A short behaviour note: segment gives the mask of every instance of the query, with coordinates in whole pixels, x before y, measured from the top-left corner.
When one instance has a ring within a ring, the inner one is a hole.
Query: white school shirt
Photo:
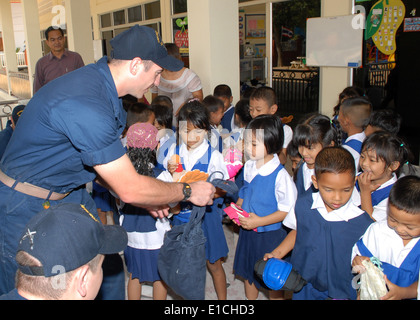
[[[297,197],[297,191],[294,183],[291,177],[285,169],[281,169],[277,175],[275,185],[275,195],[277,202],[277,207],[279,211],[288,212],[293,208],[295,202]],[[251,183],[254,177],[258,174],[262,176],[268,176],[277,168],[280,163],[280,161],[276,153],[274,157],[268,162],[258,169],[257,169],[256,165],[256,161],[252,160],[247,161],[244,166],[244,180],[249,183]]]
[[[336,210],[328,212],[325,205],[319,192],[313,192],[312,195],[313,202],[311,208],[317,210],[324,220],[333,222],[342,221],[347,221],[351,219],[355,218],[363,214],[365,211],[361,210],[352,198],[343,206]],[[296,230],[297,225],[295,212],[293,207],[290,211],[282,223],[290,229]],[[353,194],[357,193],[356,189]]]
[[[182,142],[179,148],[179,154],[183,159],[184,163],[183,164],[186,171],[191,171],[194,166],[199,159],[205,154],[208,149],[209,144],[207,140],[203,140],[203,143],[195,149],[189,151],[186,145]],[[210,174],[216,171],[222,171],[224,179],[228,179],[229,175],[222,154],[218,150],[214,150],[210,159],[207,173]],[[168,160],[175,154],[176,145],[175,144],[168,150]],[[221,178],[220,174],[216,174],[214,178]]]
[[[283,149],[286,149],[291,140],[292,140],[293,136],[293,131],[291,127],[289,125],[285,124],[284,126],[283,124],[284,138]]]
[[[342,147],[348,150],[353,156],[355,160],[356,173],[358,171],[359,165],[360,153],[359,153],[355,150],[349,146],[343,144]],[[367,138],[363,130],[361,133],[358,133],[348,137],[345,141],[346,142],[350,141],[351,140],[357,140],[362,142]]]
[[[399,268],[402,263],[420,239],[420,237],[412,239],[408,244],[404,246],[403,241],[394,230],[388,227],[387,220],[380,221],[376,221],[369,226],[362,237],[364,245],[367,247],[374,257],[378,258],[380,261],[388,263],[398,268]],[[356,255],[361,255],[355,243],[352,251],[351,262]]]
[[[388,197],[383,200],[373,207],[373,211],[372,216],[376,221],[386,220],[387,216],[388,201]],[[380,186],[377,190],[383,189],[384,188],[396,182],[397,178],[395,173],[393,173],[391,179],[386,182]]]
[[[127,232],[128,240],[127,246],[137,249],[142,249],[153,250],[160,249],[163,244],[164,234],[171,229],[169,220],[166,217],[161,219],[157,218],[156,221],[156,230],[149,232]],[[173,182],[172,175],[167,171],[161,171],[163,172],[156,178],[162,181],[169,182]],[[120,225],[122,225],[124,218],[123,213],[120,217]]]
[[[302,166],[303,180],[305,190],[307,190],[311,187],[312,183],[312,175],[315,175],[315,170],[313,169],[309,169],[306,162],[304,162]]]

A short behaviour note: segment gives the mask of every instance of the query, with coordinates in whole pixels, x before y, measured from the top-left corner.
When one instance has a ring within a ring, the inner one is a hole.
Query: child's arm
[[[279,211],[275,211],[275,212],[266,216],[262,217],[261,217],[254,213],[250,212],[249,213],[249,217],[239,217],[239,222],[240,220],[241,225],[244,229],[251,230],[258,227],[263,226],[264,226],[276,223],[283,221],[287,214],[287,212]]]
[[[242,198],[238,198],[236,204],[237,206],[242,207],[243,201],[243,199]]]
[[[361,205],[361,209],[367,212],[373,220],[374,220],[372,216],[373,212],[373,208],[372,204],[371,193],[377,189],[380,185],[375,185],[377,186],[372,185],[371,180],[371,173],[367,172],[363,172],[357,178],[360,189]]]
[[[266,253],[264,256],[264,260],[266,260],[274,257],[275,258],[281,259],[289,253],[294,247],[296,239],[296,230],[291,230],[283,241],[270,253]]]

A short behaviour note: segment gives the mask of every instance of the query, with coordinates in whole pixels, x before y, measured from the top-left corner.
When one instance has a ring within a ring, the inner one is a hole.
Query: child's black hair
[[[293,176],[292,174],[293,180],[295,183],[297,180],[297,174],[298,170],[302,164],[303,162],[302,158],[299,152],[298,147],[295,143],[293,139],[289,142],[289,143],[286,149],[287,149],[287,155],[291,158],[299,158],[301,159],[294,170],[293,171]]]
[[[179,142],[179,127],[182,122],[190,122],[194,127],[208,131],[209,136],[211,133],[211,128],[209,118],[209,113],[202,103],[196,99],[191,100],[186,102],[180,109],[178,116],[178,129],[177,131],[178,135],[177,139]]]
[[[258,88],[257,88],[251,93],[250,100],[254,99],[257,100],[264,100],[267,104],[270,107],[276,104],[277,104],[277,99],[276,94],[273,88],[269,87],[260,87]]]
[[[172,128],[173,114],[173,109],[168,107],[169,106],[158,104],[153,104],[152,107],[154,111],[155,116],[155,120],[159,125],[163,126],[167,129],[171,129]]]
[[[203,100],[203,105],[205,106],[209,113],[214,113],[218,111],[220,109],[224,110],[224,105],[222,100],[213,95],[207,95]]]
[[[167,96],[163,95],[158,95],[152,100],[151,104],[154,105],[158,105],[156,104],[163,105],[164,105],[172,109],[173,109],[173,103],[171,98]]]
[[[150,164],[156,164],[156,154],[155,150],[151,150],[150,148],[144,148],[128,147],[127,154],[131,161],[138,174],[154,177],[154,173],[153,168]]]
[[[252,118],[249,111],[249,100],[247,99],[240,99],[236,104],[234,108],[234,112],[239,118],[239,120],[244,127],[246,127],[252,119]]]
[[[268,154],[277,154],[282,150],[284,141],[284,136],[283,125],[280,118],[274,115],[260,115],[250,121],[246,128],[249,135],[249,130],[252,130],[252,133],[258,135],[256,130],[263,130],[263,137],[264,145]]]
[[[348,172],[355,177],[356,170],[355,165],[354,158],[351,153],[347,150],[340,146],[335,146],[331,147],[326,147],[321,150],[316,157],[315,162],[315,175],[317,179],[324,173],[331,173],[338,174]]]
[[[215,97],[224,97],[228,98],[232,97],[232,93],[231,89],[228,85],[224,84],[219,84],[221,85],[217,85],[214,89],[213,94]]]
[[[134,124],[138,122],[147,122],[151,114],[153,114],[153,109],[151,106],[141,102],[135,102],[137,103],[132,103],[129,107],[127,113],[127,127],[129,127]]]
[[[352,97],[346,99],[341,103],[340,108],[343,114],[344,115],[348,116],[351,120],[354,126],[364,129],[367,125],[369,121],[372,110],[372,105],[368,98],[364,97]]]
[[[416,176],[412,176],[408,175],[400,178],[396,181],[391,190],[389,196],[389,204],[395,207],[399,210],[401,210],[411,214],[420,214],[420,177]]]
[[[301,158],[301,156],[298,150],[298,146],[293,139],[288,145],[287,148],[287,155],[294,158]]]
[[[340,145],[339,137],[339,133],[335,126],[332,122],[329,117],[321,114],[312,114],[306,119],[301,123],[296,126],[293,137],[294,144],[297,146],[303,146],[308,148],[313,144],[320,143],[324,147],[330,146],[332,142],[334,146]]]
[[[343,101],[348,98],[357,97],[363,97],[365,94],[363,89],[359,87],[355,86],[348,86],[350,87],[346,87],[339,95],[338,103],[334,108],[334,112],[333,116],[338,115],[340,106]]]
[[[372,134],[366,138],[363,142],[362,147],[362,153],[366,150],[368,151],[373,150],[376,154],[376,158],[381,160],[385,162],[385,167],[389,166],[396,161],[400,163],[399,168],[395,171],[398,176],[401,169],[404,164],[408,164],[410,167],[409,163],[412,159],[412,154],[410,150],[404,141],[399,137],[388,132],[384,131],[377,131]]]
[[[390,109],[382,109],[373,111],[370,117],[368,124],[369,125],[391,133],[392,134],[398,134],[401,124],[402,119],[399,114]]]

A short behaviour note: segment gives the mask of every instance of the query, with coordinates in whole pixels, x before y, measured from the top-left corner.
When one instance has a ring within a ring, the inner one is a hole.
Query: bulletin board
[[[245,37],[248,39],[258,39],[265,38],[265,14],[246,14],[245,17]]]
[[[357,15],[349,15],[347,16],[325,17],[313,18],[307,19],[306,65],[311,66],[352,67],[360,67],[362,64],[363,32],[365,31],[352,21]]]

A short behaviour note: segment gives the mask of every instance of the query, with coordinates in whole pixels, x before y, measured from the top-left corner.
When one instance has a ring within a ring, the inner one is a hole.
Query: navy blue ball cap
[[[42,267],[18,265],[19,270],[25,274],[36,276],[42,276],[49,277],[74,270],[86,264],[99,254],[112,254],[120,252],[126,248],[128,240],[127,233],[121,226],[115,225],[104,225],[81,204],[65,203],[45,209],[34,216],[25,227],[19,242],[17,251],[24,251],[37,259],[41,262]]]
[[[149,27],[136,25],[118,35],[109,41],[113,49],[111,53],[111,58],[122,60],[131,60],[137,57],[141,58],[143,60],[150,60],[159,66],[170,71],[179,71],[184,65],[182,61],[168,54],[167,50],[158,33],[153,29]]]

